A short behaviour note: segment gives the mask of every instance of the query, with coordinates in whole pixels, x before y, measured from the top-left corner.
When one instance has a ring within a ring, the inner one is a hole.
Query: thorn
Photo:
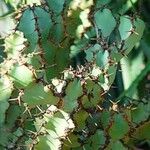
[[[107,92],[108,91],[104,91],[100,96],[102,96],[106,94]]]
[[[112,96],[110,93],[107,93],[111,98]]]
[[[9,99],[9,101],[18,101],[19,106],[21,106],[21,97],[24,93],[23,94],[23,90],[20,90],[19,94],[17,98]]]
[[[41,113],[45,112],[38,106],[36,106]]]
[[[118,103],[121,101],[119,100],[116,102],[112,102],[114,101],[109,100],[112,104],[111,110],[112,109],[114,111],[118,111]]]
[[[86,134],[88,133],[84,130],[81,131]]]
[[[128,58],[129,57],[125,54],[125,50],[122,50],[121,53],[124,57]]]
[[[111,88],[115,89],[119,89],[118,88],[117,86],[111,86]]]
[[[123,70],[118,70],[119,72],[123,72]]]
[[[98,105],[97,106],[100,111],[102,111],[104,109]]]
[[[111,74],[107,74],[106,78],[107,76],[107,78],[113,75],[115,73],[109,73]]]
[[[133,33],[137,35],[139,35],[135,30],[133,27],[130,31],[127,32],[131,32],[132,35]]]
[[[25,130],[31,133],[36,135],[36,132],[34,132],[31,130],[27,130],[29,129]]]
[[[69,137],[67,137],[67,140],[71,143],[72,143]]]
[[[34,75],[35,79],[38,79],[36,72],[36,70],[34,69],[32,69],[33,77]]]
[[[53,65],[44,66],[45,68],[43,69],[47,69],[58,65],[56,64],[51,64]]]
[[[7,101],[17,101],[19,99],[16,98],[12,98],[14,99],[10,99]]]
[[[25,109],[23,113],[24,115],[27,111],[32,119],[32,115],[26,103],[24,103]]]

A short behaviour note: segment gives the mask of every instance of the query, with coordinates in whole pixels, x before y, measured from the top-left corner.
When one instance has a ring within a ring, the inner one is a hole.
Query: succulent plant
[[[106,149],[121,150],[132,149],[137,141],[146,139],[150,139],[150,135],[146,133],[149,129],[150,103],[136,100],[130,100],[126,99],[126,104],[114,103],[109,102],[108,108],[102,104],[106,102],[105,93],[108,92],[114,81],[118,64],[122,58],[129,54],[137,42],[141,39],[145,26],[143,21],[137,16],[122,15],[110,8],[110,0],[104,1],[94,1],[93,5],[85,6],[89,11],[87,19],[91,26],[85,28],[81,19],[79,19],[81,12],[87,10],[82,8],[82,5],[77,8],[73,8],[73,1],[69,0],[45,0],[38,4],[33,4],[21,6],[17,15],[15,32],[4,39],[6,57],[1,61],[0,68],[0,145],[0,149],[17,149],[54,150],[61,149],[68,150],[70,149],[75,150]],[[82,33],[78,32],[79,26],[84,28]],[[82,60],[78,60],[81,53],[83,56]]]

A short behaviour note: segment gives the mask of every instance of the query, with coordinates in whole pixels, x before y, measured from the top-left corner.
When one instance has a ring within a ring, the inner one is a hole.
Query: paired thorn
[[[21,106],[21,98],[24,94],[23,90],[20,90],[19,94],[17,98],[9,99],[9,101],[18,101],[19,106]]]
[[[112,104],[111,110],[112,109],[114,111],[118,111],[118,103],[121,101],[119,100],[116,102],[112,102],[114,101],[109,100]]]

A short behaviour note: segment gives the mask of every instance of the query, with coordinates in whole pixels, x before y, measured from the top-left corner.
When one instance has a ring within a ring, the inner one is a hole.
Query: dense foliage
[[[121,60],[126,58],[134,46],[138,47],[137,43],[141,40],[145,28],[145,24],[139,16],[139,15],[130,11],[133,4],[129,1],[121,1],[117,4],[110,0],[81,1],[67,0],[17,1],[9,0],[4,2],[10,12],[0,18],[12,15],[11,20],[15,27],[7,36],[1,35],[0,44],[1,54],[0,61],[1,61],[0,68],[0,150],[56,150],[60,149],[67,150],[93,150],[104,149],[121,150],[134,149],[140,142],[149,143],[150,137],[150,105],[149,96],[144,97],[136,96],[134,99],[135,90],[140,82],[135,79],[134,84],[129,87],[128,91],[123,91],[120,86],[116,83],[116,80],[121,83],[120,77],[117,78]],[[120,88],[119,98],[110,95],[115,92],[114,85]],[[140,79],[147,75],[149,68],[145,68],[142,75],[140,75]]]

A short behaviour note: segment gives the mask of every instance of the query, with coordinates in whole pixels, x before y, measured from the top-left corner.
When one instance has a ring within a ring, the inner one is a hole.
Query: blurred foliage
[[[150,92],[150,50],[150,40],[149,36],[150,32],[150,21],[149,12],[150,4],[149,0],[46,0],[2,0],[0,3],[0,150],[57,150],[61,149],[66,150],[96,150],[100,149],[109,150],[146,149],[150,149]]]

